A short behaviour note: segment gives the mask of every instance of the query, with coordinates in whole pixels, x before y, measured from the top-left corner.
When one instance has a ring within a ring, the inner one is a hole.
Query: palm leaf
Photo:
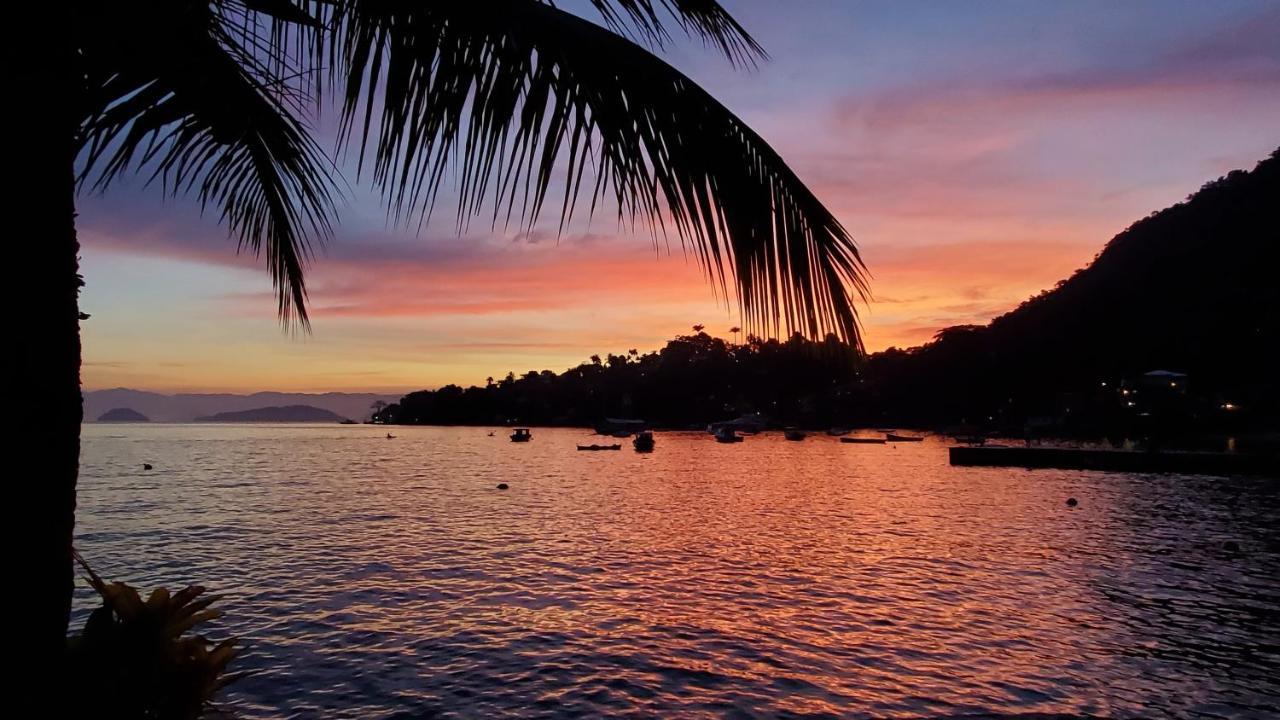
[[[664,46],[669,36],[664,26],[662,14],[658,12],[658,6],[687,33],[715,45],[736,64],[750,64],[757,58],[765,58],[765,52],[743,27],[715,0],[660,0],[655,8],[654,0],[591,0],[592,4],[601,15],[610,29],[640,38],[658,47]]]
[[[750,63],[764,51],[715,0],[592,0],[605,28],[557,9],[545,0],[212,0],[208,4],[128,2],[78,5],[77,20],[88,83],[84,181],[101,188],[127,169],[144,167],[171,192],[195,191],[204,206],[216,206],[243,248],[266,253],[283,318],[306,322],[304,268],[312,243],[329,236],[333,180],[328,161],[310,138],[299,114],[321,102],[322,80],[332,80],[342,99],[342,139],[359,139],[360,165],[385,192],[396,219],[427,218],[448,168],[460,178],[459,224],[492,204],[493,220],[536,222],[554,183],[565,188],[558,207],[562,229],[583,203],[591,214],[608,200],[622,223],[649,220],[662,237],[672,229],[724,293],[732,277],[746,326],[764,332],[832,333],[860,342],[853,294],[865,297],[864,269],[851,236],[760,137],[692,81],[619,32],[655,47],[665,44],[669,22],[717,47],[736,63]]]
[[[460,187],[459,224],[492,203],[495,222],[517,215],[530,225],[538,218],[554,180],[565,186],[559,209],[563,228],[585,196],[593,213],[606,198],[614,204],[620,223],[649,220],[663,233],[668,225],[697,255],[712,281],[725,290],[732,275],[745,324],[756,330],[799,332],[815,337],[830,333],[860,344],[853,293],[865,298],[864,268],[850,235],[765,141],[695,83],[639,45],[593,23],[535,0],[460,1],[369,0],[345,3],[330,19],[329,63],[344,88],[343,138],[359,139],[361,165],[388,194],[396,218],[429,216],[447,169],[454,163]],[[649,2],[597,2],[644,30],[657,18]],[[663,5],[678,10],[714,4],[671,1]],[[693,28],[714,33],[714,20],[704,20]]]
[[[83,126],[83,183],[102,189],[126,170],[143,168],[170,193],[194,192],[204,208],[215,207],[245,250],[266,255],[281,318],[307,324],[304,266],[315,244],[329,236],[333,191],[331,165],[294,112],[310,99],[279,80],[283,57],[270,49],[287,47],[285,39],[245,46],[254,35],[228,30],[238,28],[221,12],[247,9],[240,4],[122,3],[89,5],[77,17],[85,55],[90,111]],[[280,5],[254,0],[259,5]]]

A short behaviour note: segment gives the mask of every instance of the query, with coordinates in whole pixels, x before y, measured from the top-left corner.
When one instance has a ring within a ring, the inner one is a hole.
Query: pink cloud
[[[1142,157],[1111,158],[1128,150],[1125,133],[1141,134],[1168,122],[1188,122],[1187,130],[1205,136],[1205,127],[1184,117],[1232,108],[1280,108],[1280,46],[1273,42],[1280,11],[1274,8],[1243,25],[1224,29],[1145,62],[1079,68],[1043,76],[999,81],[977,76],[953,82],[934,80],[881,93],[849,96],[835,102],[826,114],[783,112],[777,139],[800,174],[858,238],[872,275],[875,301],[864,313],[868,348],[916,344],[949,324],[986,321],[1073,272],[1128,223],[1181,197],[1223,168],[1246,165],[1256,157],[1221,154],[1241,146],[1231,139],[1197,154],[1217,158],[1209,169],[1184,161],[1176,174],[1165,169],[1145,176],[1140,161],[1166,153],[1159,143],[1145,143]],[[445,216],[431,234],[415,239],[410,232],[344,229],[309,269],[313,316],[321,327],[452,321],[466,333],[431,347],[440,352],[532,355],[583,348],[608,351],[645,340],[656,344],[687,326],[687,307],[723,311],[695,260],[675,250],[656,259],[648,236],[583,231],[562,238],[547,231],[453,235]],[[180,212],[155,222],[148,207],[141,222],[113,209],[85,225],[86,244],[106,250],[154,255],[261,273],[262,261],[236,253],[212,218],[198,220]],[[627,318],[625,332],[596,332],[575,319],[550,340],[556,315],[606,309],[612,323]],[[267,316],[275,305],[267,292],[227,297],[236,312]],[[533,332],[524,326],[535,314],[540,327]]]

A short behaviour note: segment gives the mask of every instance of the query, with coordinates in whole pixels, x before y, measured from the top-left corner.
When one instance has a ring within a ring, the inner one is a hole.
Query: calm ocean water
[[[1280,481],[949,467],[942,443],[883,446],[842,445],[825,436],[794,444],[768,434],[725,446],[700,433],[658,433],[655,454],[575,452],[574,443],[593,441],[583,430],[541,430],[524,446],[477,428],[394,428],[334,426],[85,425],[77,545],[101,574],[145,587],[200,583],[225,596],[227,615],[208,634],[243,636],[248,648],[237,667],[258,671],[227,693],[228,704],[244,718],[591,717],[862,717],[1040,713],[1126,717],[1277,717],[1280,711]],[[93,599],[81,588],[76,627]]]

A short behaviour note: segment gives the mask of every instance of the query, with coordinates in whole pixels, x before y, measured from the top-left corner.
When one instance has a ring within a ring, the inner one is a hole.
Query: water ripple
[[[541,430],[523,447],[477,429],[400,428],[391,442],[377,428],[172,426],[85,427],[77,544],[103,574],[146,587],[198,582],[225,596],[227,615],[211,634],[235,633],[247,641],[239,666],[257,671],[229,691],[229,703],[245,718],[725,717],[730,718],[1009,717],[1272,717],[1280,715],[1280,501],[1275,480],[950,468],[942,445],[848,446],[819,437],[798,444],[763,435],[736,446],[719,446],[700,434],[659,434],[656,454],[574,452],[581,431]],[[77,624],[93,601],[79,590]]]

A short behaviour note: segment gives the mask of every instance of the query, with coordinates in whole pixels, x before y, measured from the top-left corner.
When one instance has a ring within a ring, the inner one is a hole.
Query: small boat
[[[513,433],[509,436],[512,442],[527,442],[531,440],[531,434],[529,428],[515,428]]]
[[[924,440],[924,437],[916,436],[910,436],[898,435],[891,433],[887,433],[885,439],[888,442],[920,442]]]
[[[840,437],[840,443],[859,444],[884,444],[888,441],[883,438],[851,437]]]
[[[386,435],[386,439],[395,439],[396,436],[390,433],[387,433]]]
[[[808,435],[802,430],[795,428],[784,428],[784,436],[787,441],[803,441]]]
[[[595,432],[599,435],[617,437],[628,437],[632,434],[643,430],[647,424],[645,420],[633,418],[613,418],[607,417],[595,425]]]
[[[633,447],[638,452],[652,452],[655,446],[655,442],[652,432],[648,431],[643,431],[636,434],[633,440]]]
[[[974,446],[980,446],[985,445],[986,437],[981,435],[958,435],[953,436],[955,441],[962,444]]]
[[[714,435],[716,441],[722,443],[730,443],[743,442],[744,438],[736,433],[733,429],[726,427],[717,430]]]
[[[492,431],[491,430],[488,434],[489,437],[494,437],[495,435],[496,434]]]
[[[722,430],[726,429],[733,432],[748,434],[755,434],[763,430],[767,423],[763,415],[755,414],[753,415],[744,415],[732,420],[713,423],[707,426],[707,432],[713,435]]]
[[[583,451],[608,451],[612,450],[615,451],[621,449],[621,444],[604,445],[594,444],[589,445],[578,445],[576,450]]]
[[[847,428],[831,428],[826,431],[828,436],[838,437],[847,435],[853,432]]]

